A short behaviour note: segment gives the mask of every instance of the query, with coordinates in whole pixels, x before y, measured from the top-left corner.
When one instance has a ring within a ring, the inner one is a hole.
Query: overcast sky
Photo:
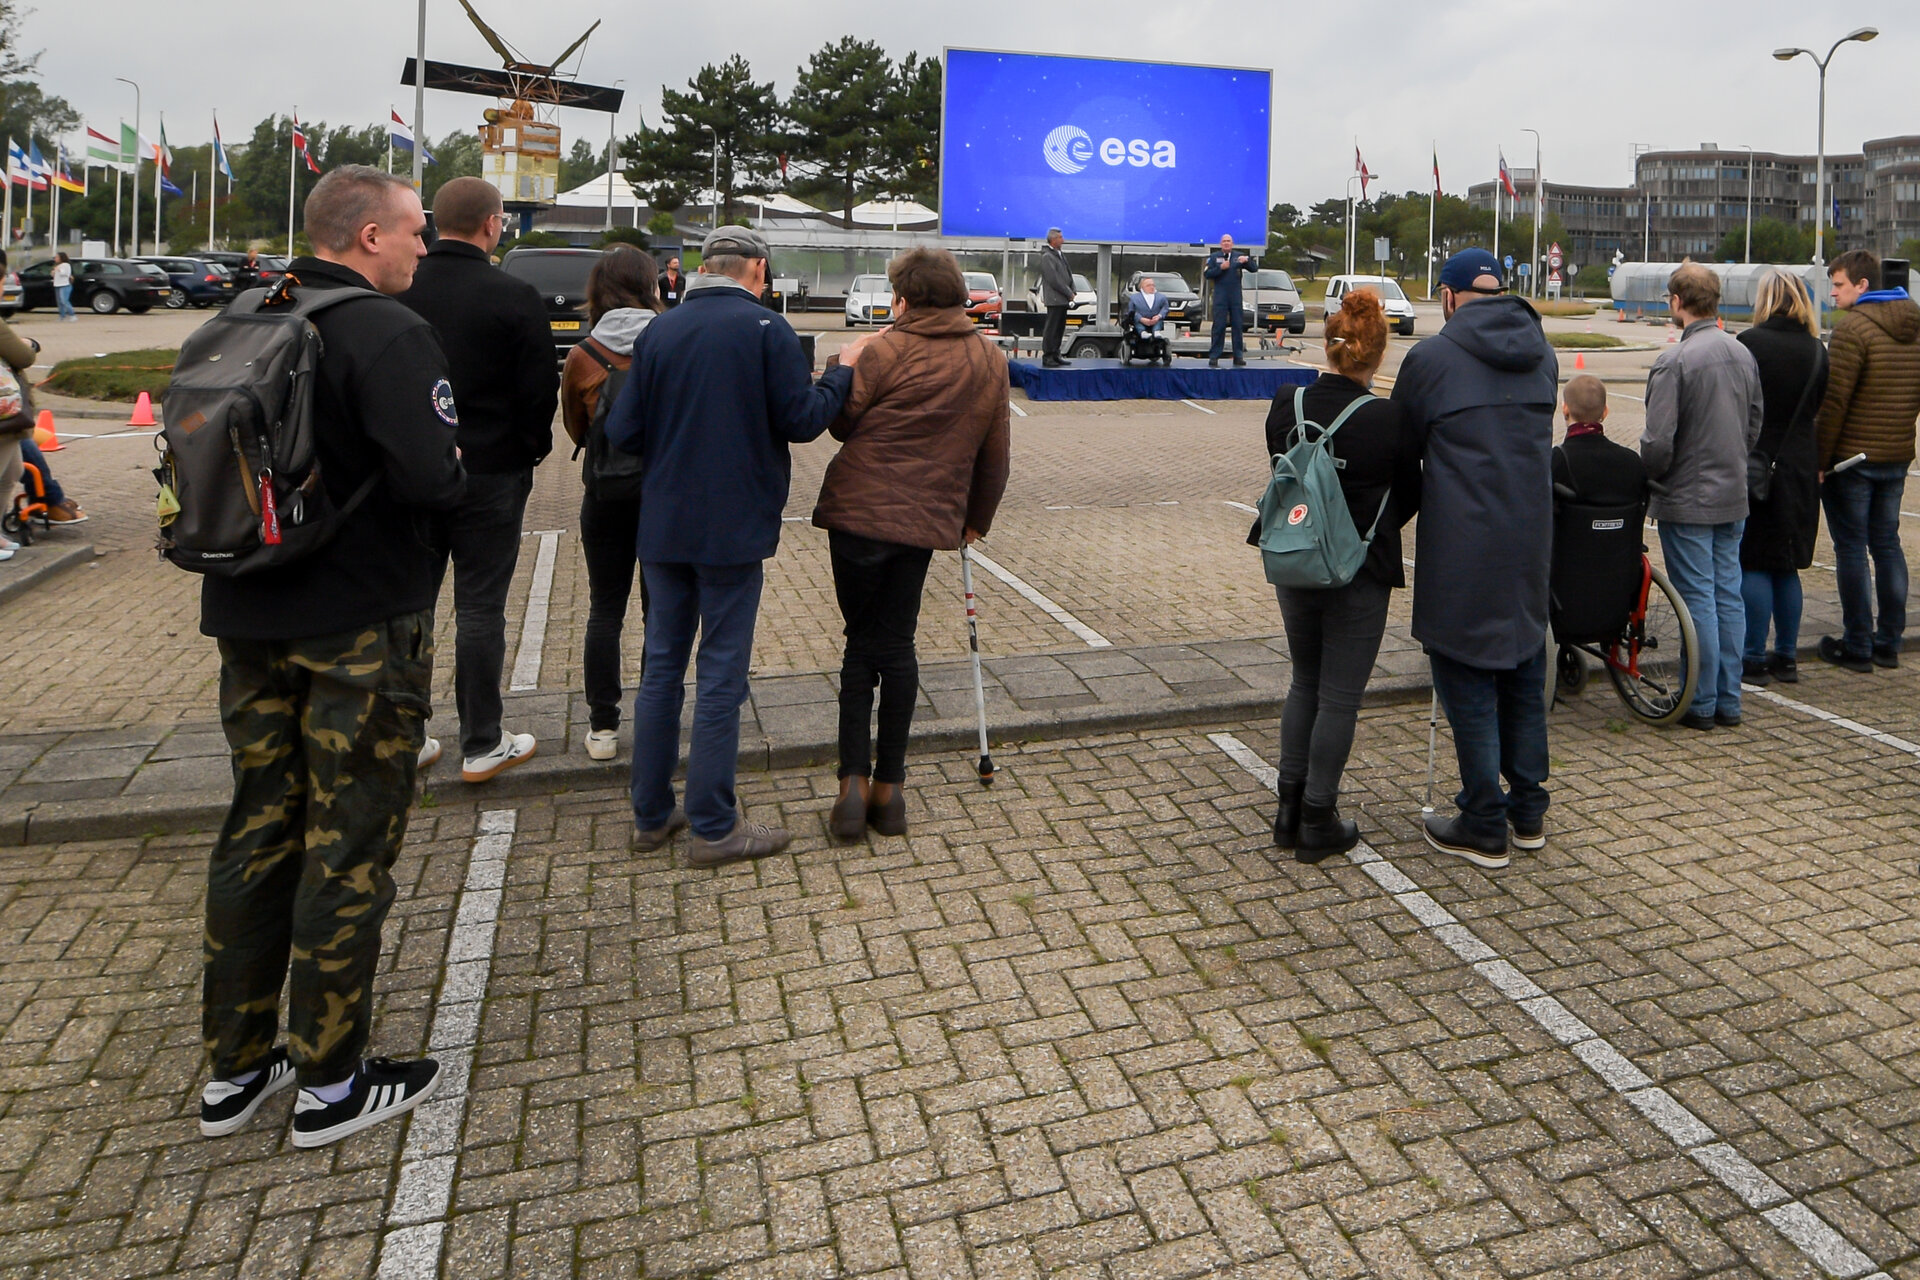
[[[636,108],[657,124],[661,84],[681,87],[701,64],[739,53],[784,93],[810,51],[847,33],[877,41],[893,55],[957,46],[1273,68],[1276,77],[1271,198],[1301,204],[1343,192],[1356,137],[1369,166],[1391,190],[1423,189],[1436,144],[1445,190],[1492,178],[1499,146],[1514,167],[1530,167],[1537,127],[1549,181],[1612,185],[1630,182],[1632,143],[1691,148],[1704,141],[1797,153],[1815,148],[1817,76],[1809,59],[1782,65],[1769,56],[1778,45],[1826,48],[1855,26],[1880,26],[1879,40],[1841,48],[1828,83],[1828,150],[1857,151],[1864,139],[1920,131],[1920,3],[1903,0],[1615,0],[1605,5],[1548,0],[1357,0],[1332,4],[1190,0],[1103,0],[1040,4],[1019,0],[900,4],[861,0],[734,0],[726,7],[476,0],[483,17],[535,62],[557,55],[597,14],[605,18],[577,65],[580,79],[629,89],[621,133],[636,127]],[[414,50],[415,5],[407,0],[268,0],[41,0],[24,24],[24,47],[42,50],[43,83],[99,126],[133,115],[133,92],[113,76],[140,81],[148,131],[163,109],[172,142],[204,142],[216,108],[227,138],[242,137],[259,117],[298,106],[303,121],[382,123],[390,102],[410,117],[412,91],[397,84],[403,60]],[[427,0],[429,58],[486,65],[498,63],[454,0]],[[478,120],[483,99],[429,91],[425,127],[432,137]],[[561,112],[562,128],[605,145],[606,116]]]

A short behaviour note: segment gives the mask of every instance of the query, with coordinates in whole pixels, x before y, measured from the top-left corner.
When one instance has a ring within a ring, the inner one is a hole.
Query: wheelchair
[[[1136,359],[1145,359],[1150,365],[1156,360],[1169,367],[1173,360],[1172,346],[1166,334],[1170,322],[1163,318],[1156,333],[1149,335],[1141,327],[1137,316],[1128,306],[1121,309],[1121,325],[1122,333],[1120,354],[1123,364],[1130,364]]]
[[[45,533],[50,527],[47,488],[41,470],[32,463],[22,462],[21,491],[13,496],[12,502],[0,516],[0,532],[26,546],[32,545],[35,540],[35,528]]]
[[[1550,583],[1550,660],[1547,664],[1544,695],[1549,711],[1557,698],[1578,695],[1587,682],[1591,662],[1602,666],[1631,715],[1652,725],[1676,722],[1690,707],[1698,680],[1699,646],[1693,622],[1682,598],[1661,571],[1650,563],[1642,538],[1648,501],[1611,505],[1582,502],[1567,485],[1555,483],[1556,505]]]

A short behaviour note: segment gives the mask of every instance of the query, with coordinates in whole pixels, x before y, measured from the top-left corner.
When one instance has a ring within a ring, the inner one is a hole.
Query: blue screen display
[[[1225,232],[1246,244],[1266,241],[1272,73],[1265,71],[951,49],[946,54],[940,209],[943,235],[1042,238],[1050,226],[1060,226],[1068,239],[1081,242],[1174,243],[1211,242]]]

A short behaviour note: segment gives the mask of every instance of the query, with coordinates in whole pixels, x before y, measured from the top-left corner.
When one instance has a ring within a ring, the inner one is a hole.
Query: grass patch
[[[1626,344],[1619,338],[1605,334],[1553,332],[1546,335],[1551,346],[1561,349],[1598,349],[1617,348]]]
[[[1594,315],[1597,309],[1594,303],[1585,301],[1564,299],[1554,300],[1542,298],[1534,301],[1533,305],[1536,311],[1543,316],[1562,317],[1580,317]]]
[[[106,401],[133,401],[144,390],[156,401],[161,399],[178,355],[178,349],[147,349],[109,353],[103,356],[77,358],[60,362],[40,387],[64,395]]]

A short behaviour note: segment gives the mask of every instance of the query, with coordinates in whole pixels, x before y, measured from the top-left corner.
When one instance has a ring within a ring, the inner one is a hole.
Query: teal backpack
[[[1365,535],[1358,534],[1338,479],[1346,463],[1329,452],[1328,442],[1357,410],[1378,397],[1363,395],[1346,406],[1330,425],[1323,427],[1306,419],[1303,386],[1294,395],[1295,426],[1289,434],[1287,451],[1274,457],[1271,479],[1259,503],[1259,544],[1267,580],[1275,586],[1316,589],[1347,586],[1360,568],[1391,496],[1390,491]]]

